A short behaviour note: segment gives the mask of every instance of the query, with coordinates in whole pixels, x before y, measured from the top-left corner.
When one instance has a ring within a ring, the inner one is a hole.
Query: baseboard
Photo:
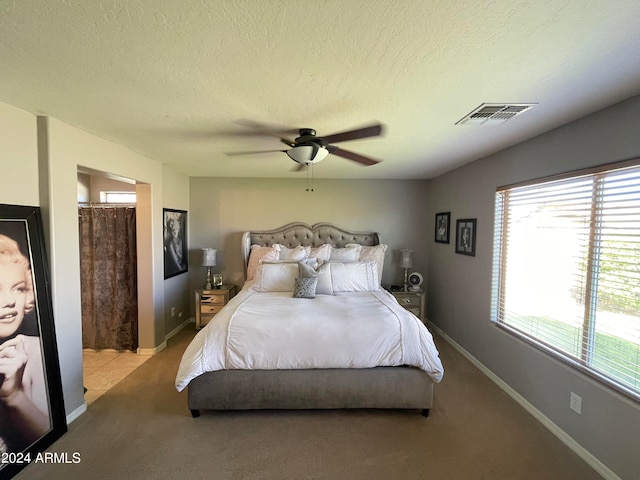
[[[137,348],[137,354],[151,356],[156,354],[167,348],[167,341],[178,333],[191,323],[195,322],[195,318],[188,318],[165,336],[165,340],[155,348],[147,349]],[[67,425],[71,423],[81,415],[87,411],[87,404],[85,401],[81,406],[65,417]]]
[[[195,318],[189,318],[183,322],[166,335],[164,341],[159,345],[154,348],[146,349],[138,348],[137,353],[140,355],[147,355],[151,356],[156,354],[162,351],[167,347],[167,341],[177,334],[182,330],[189,324],[195,322]]]
[[[83,401],[83,404],[68,415],[67,414],[66,419],[67,425],[69,425],[81,415],[87,411],[87,403]]]
[[[161,344],[153,348],[138,348],[137,353],[137,354],[141,355],[152,356],[160,352],[165,349],[167,345],[167,341],[163,341]]]
[[[491,380],[524,408],[529,413],[541,423],[566,445],[604,478],[607,480],[623,480],[577,442],[563,430],[523,397],[472,355],[434,324],[428,320],[426,320],[428,327],[436,332]]]
[[[172,331],[165,335],[165,343],[170,339],[177,334],[182,330],[188,325],[191,323],[195,323],[195,318],[189,318],[183,322],[175,328]]]

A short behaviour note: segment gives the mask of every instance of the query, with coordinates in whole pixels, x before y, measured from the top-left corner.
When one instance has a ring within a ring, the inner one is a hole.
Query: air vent
[[[456,125],[496,125],[501,124],[531,108],[534,104],[486,104],[481,105],[456,123]]]

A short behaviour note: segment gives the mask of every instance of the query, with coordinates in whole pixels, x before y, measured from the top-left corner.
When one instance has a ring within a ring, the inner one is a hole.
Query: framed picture
[[[49,270],[45,249],[41,215],[39,207],[8,205],[0,205],[0,332],[0,478],[11,478],[31,462],[36,461],[40,454],[67,431],[50,289]],[[10,397],[14,400],[11,410],[6,403]]]
[[[461,254],[475,256],[476,232],[476,219],[458,219],[456,222],[456,243],[455,252]]]
[[[435,226],[435,242],[450,244],[450,237],[449,233],[450,227],[450,212],[444,212],[440,213],[436,213]]]
[[[164,278],[167,279],[188,271],[188,256],[187,233],[187,212],[181,210],[163,209],[164,241]]]

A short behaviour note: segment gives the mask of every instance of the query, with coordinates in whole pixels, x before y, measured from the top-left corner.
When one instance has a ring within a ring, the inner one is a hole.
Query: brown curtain
[[[127,207],[93,207],[79,207],[81,286],[83,337],[83,347],[97,349],[137,350],[138,345],[138,319],[135,209]]]

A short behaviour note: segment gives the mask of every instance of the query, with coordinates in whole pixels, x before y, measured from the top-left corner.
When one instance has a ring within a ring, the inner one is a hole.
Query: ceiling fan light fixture
[[[314,164],[319,162],[326,158],[329,153],[327,149],[320,145],[317,146],[317,150],[314,155],[314,145],[298,145],[286,151],[287,154],[291,159],[300,164]]]

